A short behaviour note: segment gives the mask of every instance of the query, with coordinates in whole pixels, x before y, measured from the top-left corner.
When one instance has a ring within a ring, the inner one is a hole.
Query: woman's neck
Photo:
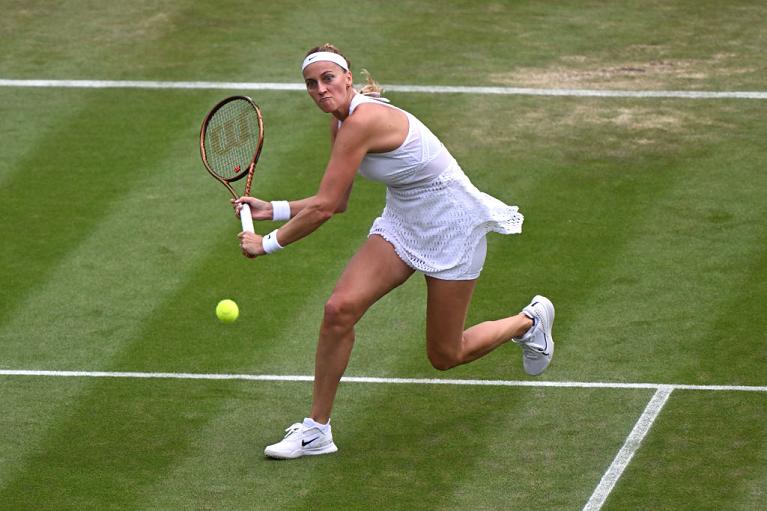
[[[351,105],[353,98],[359,93],[353,88],[349,88],[350,92],[347,96],[347,100],[341,108],[330,113],[340,121],[344,121],[348,117],[350,113]]]

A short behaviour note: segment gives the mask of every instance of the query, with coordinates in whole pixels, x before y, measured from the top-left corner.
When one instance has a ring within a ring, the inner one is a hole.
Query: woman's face
[[[349,90],[352,86],[352,75],[333,62],[320,61],[311,64],[305,68],[303,74],[307,91],[322,111],[329,113],[341,111],[346,107],[348,113]]]

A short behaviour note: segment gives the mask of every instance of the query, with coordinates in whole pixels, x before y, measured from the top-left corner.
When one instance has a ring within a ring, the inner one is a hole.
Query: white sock
[[[527,330],[524,335],[515,339],[525,342],[531,339],[538,325],[538,320],[534,317],[527,316],[527,314],[524,314],[533,321],[533,325]]]
[[[322,424],[315,421],[311,418],[304,418],[303,425],[308,428],[317,428],[325,434],[330,428],[330,421],[326,424]]]

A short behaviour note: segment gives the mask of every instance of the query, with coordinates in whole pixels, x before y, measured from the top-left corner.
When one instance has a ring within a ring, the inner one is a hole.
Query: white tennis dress
[[[470,280],[479,277],[482,261],[477,266],[475,254],[480,247],[484,251],[484,236],[491,231],[503,234],[516,234],[521,232],[523,217],[516,206],[510,206],[476,188],[437,137],[421,122],[409,112],[399,109],[406,114],[409,122],[408,134],[402,145],[395,150],[383,153],[368,153],[363,159],[358,172],[364,177],[387,184],[386,205],[381,216],[375,220],[368,235],[379,235],[392,244],[400,258],[411,267],[427,275],[446,280]],[[350,105],[350,116],[361,103],[373,103],[392,108],[396,107],[361,94],[355,94]]]

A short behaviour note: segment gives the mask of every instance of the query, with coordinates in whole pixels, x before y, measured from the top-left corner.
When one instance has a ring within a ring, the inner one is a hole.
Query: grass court
[[[268,2],[214,1],[54,2],[3,0],[0,105],[0,416],[0,509],[320,509],[751,510],[767,508],[767,259],[765,31],[766,6],[761,1],[516,1]],[[250,261],[240,255],[228,193],[203,170],[198,151],[199,123],[212,104],[229,94],[250,94],[263,109],[266,138],[252,193],[264,199],[296,199],[314,194],[329,154],[327,119],[302,90],[236,87],[168,88],[179,81],[298,85],[305,50],[330,41],[347,53],[357,78],[365,67],[382,83],[393,103],[414,113],[439,136],[478,187],[519,208],[527,218],[521,236],[489,235],[488,258],[467,320],[472,323],[516,313],[536,293],[548,295],[557,307],[555,361],[538,380],[523,374],[519,348],[510,344],[471,364],[441,374],[430,367],[424,351],[425,284],[419,274],[378,303],[358,325],[355,351],[337,398],[333,422],[338,454],[288,462],[266,460],[262,449],[308,412],[316,337],[324,301],[384,203],[384,187],[358,179],[347,212],[279,254]],[[511,94],[511,87],[549,91],[683,91],[677,97]],[[238,301],[241,319],[230,325],[217,322],[213,308],[222,297]],[[87,87],[70,80],[159,81],[168,87]],[[506,93],[409,91],[399,86],[505,88]],[[757,93],[752,97],[693,98],[694,91]],[[59,80],[41,87],[20,80]]]

